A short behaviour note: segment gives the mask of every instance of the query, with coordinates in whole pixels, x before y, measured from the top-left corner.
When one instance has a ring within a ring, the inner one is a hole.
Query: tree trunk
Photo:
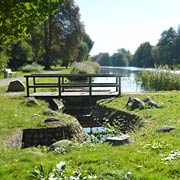
[[[44,22],[44,44],[45,52],[44,56],[45,70],[49,70],[50,69],[51,55],[50,57],[52,42],[52,15],[50,15],[48,20]]]

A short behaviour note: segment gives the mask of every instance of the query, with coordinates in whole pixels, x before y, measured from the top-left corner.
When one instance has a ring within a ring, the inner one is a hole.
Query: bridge
[[[112,97],[119,96],[121,93],[121,76],[118,74],[31,74],[33,75],[28,75],[24,76],[26,79],[26,96],[29,97],[31,96],[36,97],[51,97],[55,98],[72,97],[97,97],[101,98],[106,97]],[[94,81],[95,77],[97,79],[98,77],[98,82]]]

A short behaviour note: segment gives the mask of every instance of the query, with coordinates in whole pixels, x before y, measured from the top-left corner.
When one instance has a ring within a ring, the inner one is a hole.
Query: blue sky
[[[132,55],[141,43],[149,41],[152,45],[156,45],[161,36],[161,34],[164,30],[168,30],[172,26],[176,31],[180,22],[180,0],[75,0],[76,4],[80,7],[81,21],[84,23],[86,31],[94,42],[95,42],[92,50],[91,51],[91,55],[95,55],[101,52],[107,52],[111,55],[121,48],[129,49]]]

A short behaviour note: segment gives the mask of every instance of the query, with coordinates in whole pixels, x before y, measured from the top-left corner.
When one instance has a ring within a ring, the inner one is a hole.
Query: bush
[[[87,61],[83,62],[80,62],[76,63],[78,62],[73,63],[72,67],[73,67],[71,71],[71,74],[94,74],[99,73],[100,68],[99,64],[91,61]],[[77,78],[79,79],[75,78],[77,79],[73,78],[70,79],[72,80],[87,80],[81,77]]]
[[[36,64],[33,64],[29,65],[24,65],[26,66],[22,67],[22,71],[25,72],[38,72],[38,73],[42,71],[42,67],[40,65]]]
[[[95,74],[99,72],[100,68],[98,64],[94,62],[88,61],[84,61],[86,62],[78,62],[80,63],[75,62],[72,66],[73,66],[73,68],[71,72],[71,74]]]

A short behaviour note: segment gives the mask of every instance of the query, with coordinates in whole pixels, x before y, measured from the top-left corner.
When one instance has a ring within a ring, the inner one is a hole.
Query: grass
[[[0,136],[4,136],[4,135],[12,133],[16,129],[33,128],[45,126],[43,122],[48,117],[45,115],[43,115],[43,112],[48,109],[48,106],[46,102],[41,100],[38,100],[40,106],[29,106],[27,103],[27,99],[23,97],[2,96],[0,95],[1,102],[3,102],[4,103],[0,103],[0,107],[1,111],[0,116],[0,127],[1,131],[0,132]],[[58,112],[57,116],[61,118],[66,119],[67,121],[71,121],[75,120],[71,116],[63,114],[62,112]]]
[[[42,164],[46,170],[55,166],[58,162],[62,160],[66,162],[68,172],[71,173],[75,171],[85,172],[97,175],[97,179],[154,179],[158,180],[180,179],[180,159],[177,159],[169,161],[163,161],[162,159],[168,156],[171,151],[180,151],[180,140],[179,142],[180,132],[179,120],[180,114],[179,104],[180,102],[180,94],[178,92],[173,92],[154,94],[133,95],[141,99],[147,96],[149,96],[155,101],[160,104],[163,108],[147,108],[140,110],[130,111],[141,117],[145,127],[129,134],[135,138],[135,143],[130,145],[118,146],[114,146],[104,143],[90,144],[92,143],[86,143],[74,146],[70,148],[67,154],[58,154],[54,152],[49,152],[46,147],[31,148],[23,149],[8,149],[1,147],[0,150],[0,180],[28,179],[29,172],[33,170],[36,165]],[[23,98],[18,97],[14,98],[1,96],[0,109],[1,107],[0,122],[1,136],[8,134],[17,128],[34,127],[39,126],[45,117],[41,114],[42,110],[47,108],[47,106],[43,101],[41,107],[26,107]],[[129,95],[124,95],[121,97],[99,101],[99,104],[125,111],[130,112],[125,106]],[[156,130],[166,125],[176,127],[175,131],[168,133],[155,133]],[[35,114],[39,116],[32,116]],[[129,173],[131,177],[128,176]]]
[[[47,170],[53,167],[61,161],[65,161],[66,163],[68,173],[71,174],[74,172],[84,172],[97,175],[97,179],[108,180],[134,179],[151,180],[163,180],[180,179],[180,159],[177,158],[173,160],[167,161],[161,160],[167,157],[172,151],[177,152],[180,150],[180,143],[179,139],[180,135],[180,110],[179,106],[180,102],[180,95],[179,91],[168,91],[164,92],[144,94],[134,94],[133,96],[142,99],[149,95],[153,100],[160,104],[161,108],[153,108],[137,109],[133,111],[128,110],[125,105],[130,95],[124,95],[120,97],[98,101],[98,103],[104,106],[124,111],[133,113],[141,117],[144,124],[142,128],[130,133],[130,134],[135,140],[134,144],[119,146],[114,146],[104,143],[98,143],[94,144],[88,143],[80,144],[76,144],[68,149],[68,153],[64,154],[59,154],[49,151],[47,147],[41,147],[21,149],[7,149],[3,144],[4,139],[10,134],[17,130],[26,128],[43,126],[43,122],[46,117],[42,112],[48,108],[47,104],[43,101],[38,100],[41,106],[34,106],[30,107],[26,105],[26,99],[23,97],[13,97],[0,95],[0,107],[1,111],[0,116],[0,140],[1,144],[0,151],[0,180],[25,180],[29,179],[30,172],[34,170],[34,167],[40,164]],[[175,130],[169,133],[156,133],[157,130],[165,126],[172,126],[176,128]],[[60,117],[69,121],[73,120],[73,118],[59,112]],[[5,93],[5,86],[0,91]],[[62,71],[62,73],[68,73],[70,69],[66,71],[68,72]]]

